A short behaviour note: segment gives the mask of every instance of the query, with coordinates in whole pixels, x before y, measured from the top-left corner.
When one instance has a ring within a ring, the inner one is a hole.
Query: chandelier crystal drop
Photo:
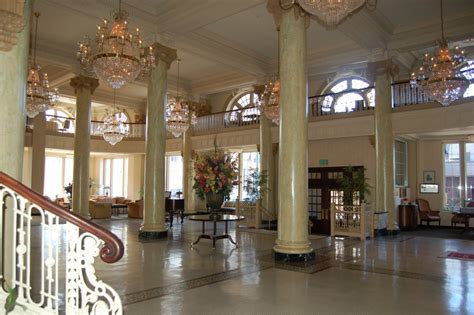
[[[114,110],[112,114],[107,114],[104,119],[103,124],[102,134],[105,141],[112,145],[116,144],[123,140],[123,138],[129,136],[129,124],[127,124],[127,116],[122,112],[117,112],[115,105],[115,92],[114,94]]]
[[[259,104],[260,110],[264,112],[265,116],[269,119],[274,123],[278,125],[279,123],[279,112],[280,90],[280,81],[277,79],[266,84],[263,93],[260,97],[260,101]]]
[[[299,0],[298,2],[301,7],[306,11],[311,14],[315,16],[324,23],[329,26],[335,26],[338,24],[351,13],[353,12],[365,4],[368,0]]]
[[[180,59],[178,59],[178,70],[177,89],[177,93],[176,97],[171,99],[167,105],[166,112],[166,129],[173,134],[176,138],[179,137],[189,129],[190,125],[197,123],[197,118],[195,113],[190,111],[189,102],[181,99],[179,95],[179,71]]]
[[[79,44],[79,49],[77,53],[77,57],[83,67],[86,71],[95,73],[96,76],[110,84],[112,88],[117,89],[122,87],[127,83],[135,80],[139,74],[148,72],[153,67],[155,59],[151,47],[143,47],[143,42],[140,34],[139,27],[134,34],[128,30],[127,12],[121,9],[121,1],[119,1],[119,10],[113,16],[113,20],[111,23],[106,19],[103,20],[102,25],[98,25],[95,40],[95,49],[93,49],[88,37],[85,42]]]
[[[442,37],[439,42],[439,46],[434,55],[426,54],[418,67],[411,73],[411,84],[420,88],[426,93],[428,97],[438,102],[443,106],[447,106],[458,99],[462,97],[465,91],[469,87],[470,81],[462,74],[462,69],[468,66],[467,59],[463,50],[458,47],[450,50],[444,35],[443,5],[441,0],[441,23]]]
[[[59,99],[59,93],[57,89],[51,89],[49,85],[49,81],[47,73],[42,72],[40,66],[36,64],[36,45],[37,39],[38,19],[41,13],[35,12],[36,22],[34,39],[33,56],[32,60],[29,65],[26,90],[26,112],[28,117],[33,118],[40,112],[44,112],[53,106]]]

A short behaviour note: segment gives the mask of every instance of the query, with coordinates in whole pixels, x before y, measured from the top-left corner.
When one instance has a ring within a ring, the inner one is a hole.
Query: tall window
[[[104,195],[112,197],[126,197],[128,190],[128,158],[114,158],[110,159],[102,159],[100,163],[99,176],[99,189],[98,193],[101,195]]]
[[[244,191],[242,182],[250,173],[254,171],[258,171],[260,166],[260,157],[259,152],[243,152],[240,156],[240,162],[239,160],[240,168],[240,174],[241,182],[238,186],[234,186],[233,190],[230,195],[231,200],[237,199],[238,195],[240,190],[240,200],[244,200],[249,197],[245,191]]]
[[[407,186],[408,182],[407,177],[407,143],[399,140],[395,140],[395,185],[400,186]]]
[[[166,191],[171,191],[172,195],[176,195],[177,192],[183,192],[183,161],[181,155],[171,155],[166,157]]]
[[[444,145],[444,178],[445,182],[446,204],[447,209],[452,210],[457,209],[461,206],[462,196],[461,171],[460,143],[450,143]]]
[[[53,200],[57,197],[62,197],[65,195],[64,191],[64,187],[70,183],[72,183],[73,173],[73,157],[50,156],[46,155],[45,160],[45,173],[46,174],[44,181],[44,194]]]
[[[348,112],[356,110],[360,107],[375,107],[375,93],[374,89],[369,89],[369,83],[361,78],[355,78],[353,77],[335,81],[324,90],[324,94],[331,94],[324,97],[322,101],[322,112]]]
[[[465,146],[465,175],[466,181],[466,196],[465,198],[471,202],[474,198],[474,143],[466,143]]]

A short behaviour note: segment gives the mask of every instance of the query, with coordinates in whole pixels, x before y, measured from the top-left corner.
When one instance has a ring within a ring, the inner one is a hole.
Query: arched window
[[[63,110],[55,108],[51,108],[53,109],[48,109],[45,113],[47,123],[48,122],[53,122],[57,124],[57,130],[61,132],[72,133],[74,132],[74,120],[71,119],[72,115],[69,113]]]
[[[227,111],[232,111],[227,118],[228,121],[237,121],[248,122],[256,119],[260,116],[260,112],[258,108],[255,108],[256,104],[258,101],[258,95],[252,91],[248,91],[241,94],[236,95],[229,103],[227,107]]]
[[[323,94],[330,94],[323,97],[321,110],[324,112],[333,112],[337,113],[342,112],[348,112],[358,110],[365,107],[375,107],[375,92],[373,88],[369,88],[370,84],[364,79],[356,77],[352,77],[341,79],[335,81],[326,87]]]
[[[466,78],[472,81],[474,78],[474,60],[470,60],[465,68],[461,69],[463,72]],[[474,83],[471,83],[465,92],[463,96],[464,97],[469,97],[474,96]]]

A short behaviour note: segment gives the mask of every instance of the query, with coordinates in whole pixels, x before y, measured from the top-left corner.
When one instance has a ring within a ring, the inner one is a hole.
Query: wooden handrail
[[[44,116],[48,117],[59,118],[68,120],[75,121],[75,118],[73,117],[66,117],[64,116],[52,115],[47,114]],[[145,123],[133,122],[124,122],[124,124],[133,125],[145,125]],[[103,123],[103,121],[91,120],[92,123]]]
[[[215,115],[220,114],[229,114],[234,112],[238,112],[245,111],[251,109],[258,109],[258,107],[256,106],[252,106],[250,107],[241,107],[243,108],[227,111],[223,111],[211,113],[199,116],[198,117],[198,118]]]
[[[72,212],[68,211],[53,203],[38,193],[32,190],[15,179],[0,171],[0,184],[5,185],[40,207],[54,214],[60,218],[72,224],[77,226],[83,230],[92,234],[104,241],[104,245],[100,251],[100,256],[103,261],[107,263],[114,263],[121,259],[124,253],[124,246],[121,240],[116,235],[102,227]]]

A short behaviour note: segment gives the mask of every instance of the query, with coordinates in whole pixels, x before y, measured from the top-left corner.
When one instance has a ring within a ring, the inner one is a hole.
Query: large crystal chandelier
[[[266,117],[276,124],[279,125],[279,112],[280,90],[280,82],[278,78],[277,80],[271,81],[266,84],[263,92],[260,96],[259,105],[260,110],[264,113]]]
[[[450,50],[444,35],[443,4],[441,0],[441,32],[442,36],[438,48],[432,57],[429,53],[425,54],[420,66],[419,66],[411,73],[411,82],[413,86],[418,86],[426,93],[428,97],[438,102],[443,106],[447,106],[458,99],[462,97],[465,91],[469,86],[469,80],[462,74],[462,69],[468,65],[464,51],[457,47]]]
[[[126,115],[122,112],[117,112],[115,102],[115,89],[114,92],[114,105],[112,114],[107,114],[104,119],[103,124],[102,134],[105,141],[106,141],[112,145],[114,145],[123,140],[124,137],[128,136],[129,132],[129,125],[126,123],[127,119]]]
[[[53,106],[59,99],[58,89],[50,89],[48,77],[47,73],[42,72],[40,66],[36,64],[36,53],[38,26],[38,20],[40,15],[39,11],[34,13],[36,20],[33,53],[33,58],[29,65],[27,80],[26,95],[27,93],[26,108],[27,117],[34,118],[39,112],[44,112]]]
[[[190,112],[189,107],[189,102],[181,99],[179,92],[179,71],[180,59],[177,59],[178,65],[177,88],[177,93],[176,97],[171,99],[167,105],[166,114],[166,126],[167,130],[173,134],[176,138],[187,131],[190,127],[190,123],[194,124],[198,121],[194,112]]]
[[[115,89],[120,88],[127,83],[135,80],[142,71],[147,72],[154,64],[154,57],[151,47],[142,48],[142,41],[139,29],[133,35],[128,29],[127,12],[121,9],[121,0],[119,0],[119,10],[113,16],[113,23],[104,18],[102,25],[98,25],[95,40],[95,49],[93,50],[89,41],[79,44],[79,49],[77,56],[83,68],[90,72],[94,72],[98,78],[104,80],[108,83]]]
[[[340,23],[343,19],[356,10],[364,5],[368,0],[298,0],[298,4],[306,11],[311,14],[316,16],[320,20],[329,26],[335,26]]]

